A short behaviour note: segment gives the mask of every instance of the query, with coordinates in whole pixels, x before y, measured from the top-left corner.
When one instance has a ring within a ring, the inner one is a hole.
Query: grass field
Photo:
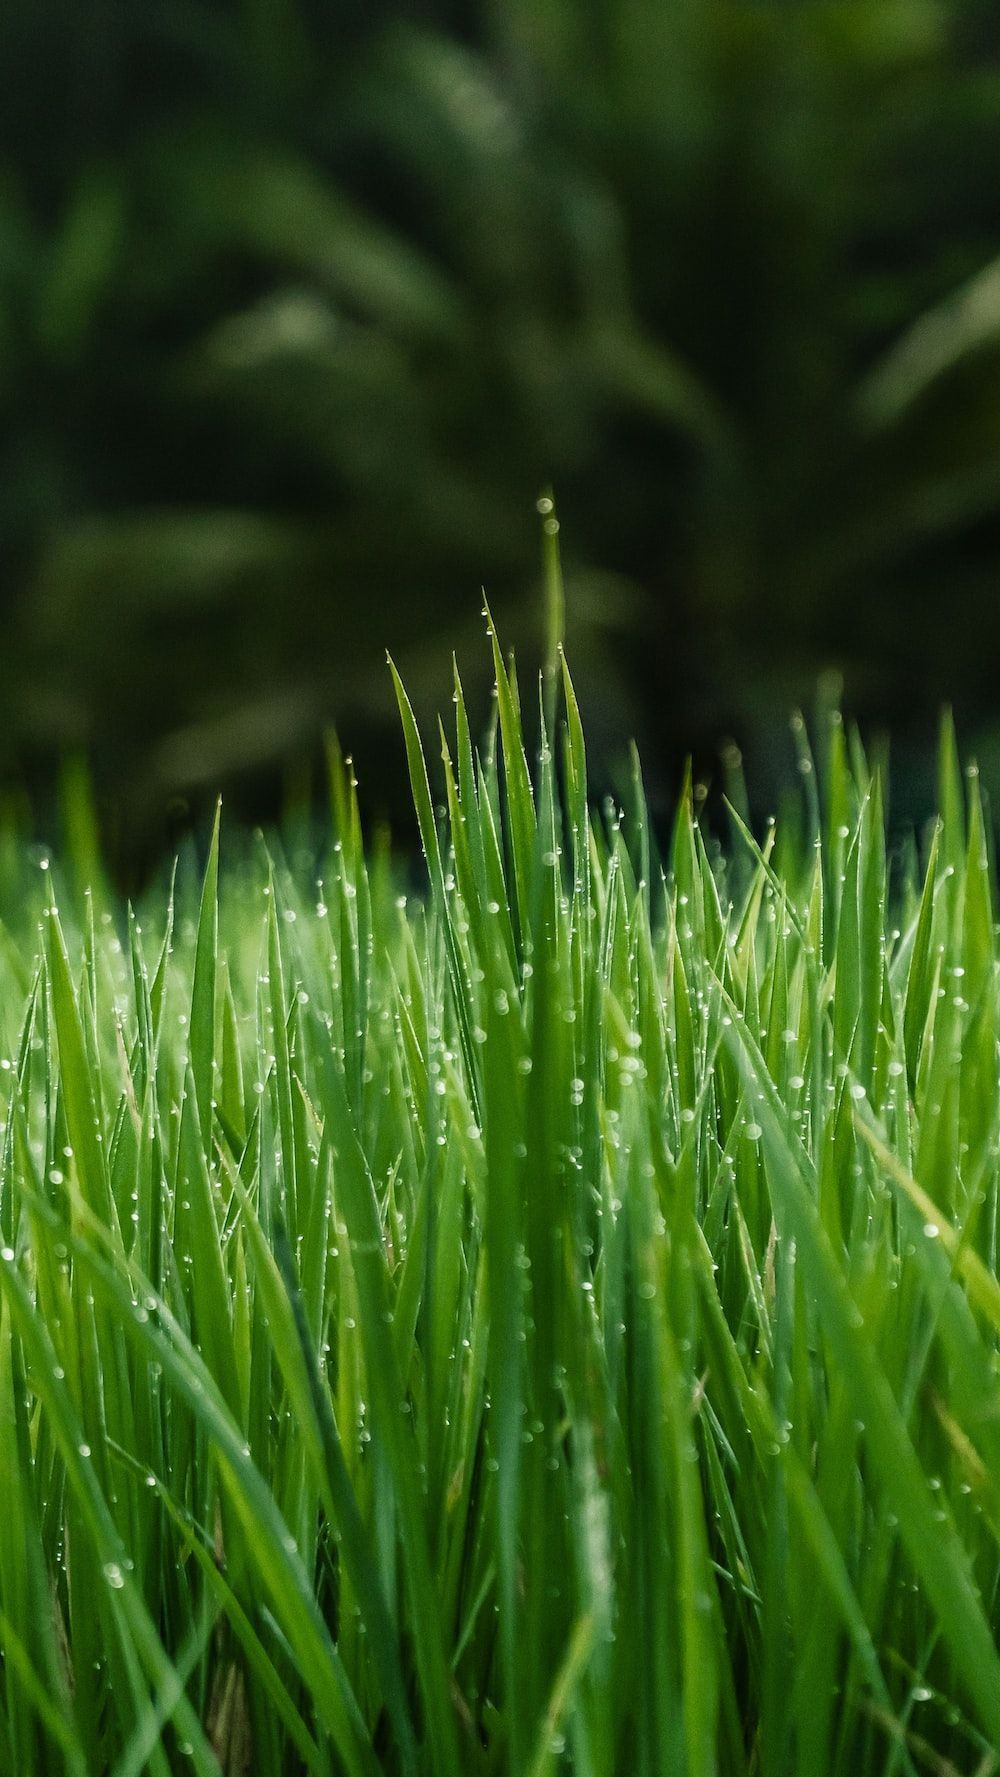
[[[427,868],[416,889],[360,831],[351,769],[332,757],[332,832],[249,841],[217,827],[202,881],[191,860],[133,916],[103,885],[83,796],[72,797],[65,855],[43,871],[13,839],[0,857],[5,924],[0,934],[0,1772],[5,1777],[167,1777],[171,1773],[557,1777],[898,1777],[1000,1770],[1000,1376],[998,990],[990,841],[975,776],[962,774],[945,727],[937,828],[886,857],[881,784],[837,721],[802,750],[796,796],[759,846],[734,810],[726,843],[705,837],[685,793],[661,870],[638,781],[626,810],[589,811],[583,736],[569,681],[545,683],[544,746],[528,767],[517,685],[495,641],[497,732],[478,753],[460,694],[431,790],[403,688],[400,710]]]

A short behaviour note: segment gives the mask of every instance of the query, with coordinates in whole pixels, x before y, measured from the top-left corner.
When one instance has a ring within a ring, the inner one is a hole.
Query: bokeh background
[[[489,695],[480,588],[526,661],[541,647],[538,493],[551,482],[561,517],[570,649],[600,772],[611,782],[624,739],[637,735],[655,795],[666,799],[687,750],[710,772],[718,741],[735,736],[765,797],[783,769],[787,712],[839,672],[848,710],[894,736],[897,796],[918,809],[928,781],[938,705],[949,699],[989,781],[1000,773],[1000,11],[990,0],[444,0],[9,0],[0,24],[0,781],[43,802],[62,758],[86,754],[118,853],[145,858],[175,818],[222,786],[247,813],[266,815],[304,785],[330,721],[359,755],[369,803],[399,813],[405,790],[383,650],[391,647],[424,714],[447,701],[453,648],[485,713]]]

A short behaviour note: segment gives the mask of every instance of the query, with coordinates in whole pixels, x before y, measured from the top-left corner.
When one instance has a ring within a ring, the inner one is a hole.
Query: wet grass
[[[1000,1402],[997,1246],[1000,1014],[989,839],[976,779],[960,774],[949,729],[942,735],[940,818],[928,840],[887,859],[880,785],[835,719],[808,753],[794,809],[758,843],[734,813],[727,845],[706,839],[685,793],[661,870],[638,783],[628,810],[590,810],[583,735],[569,680],[548,679],[530,768],[516,680],[495,642],[497,732],[477,750],[460,693],[431,778],[401,685],[404,737],[426,859],[426,889],[405,901],[385,847],[364,845],[350,769],[333,756],[331,835],[254,844],[215,834],[202,878],[183,860],[174,884],[133,915],[103,886],[82,800],[65,859],[43,873],[15,851],[5,859],[10,917],[0,936],[0,1231],[0,1771],[26,1777],[207,1773],[435,1777],[690,1777],[994,1772],[999,1741]]]

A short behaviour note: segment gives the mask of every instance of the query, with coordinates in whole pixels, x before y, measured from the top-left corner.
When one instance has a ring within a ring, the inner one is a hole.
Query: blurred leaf
[[[47,269],[43,270],[36,301],[35,322],[42,344],[56,359],[65,360],[80,352],[97,313],[98,305],[118,274],[125,236],[125,202],[120,177],[111,169],[95,168],[83,171],[75,183],[63,221],[52,241]]]
[[[969,356],[1000,350],[1000,259],[991,261],[975,278],[930,311],[918,317],[880,363],[869,372],[859,392],[860,409],[870,424],[883,427],[897,421],[929,392],[930,388]],[[994,372],[1000,380],[1000,364]]]

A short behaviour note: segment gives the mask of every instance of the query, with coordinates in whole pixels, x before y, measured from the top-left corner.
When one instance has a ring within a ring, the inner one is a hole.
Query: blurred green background
[[[122,854],[154,848],[166,817],[223,785],[247,812],[268,812],[311,759],[330,720],[361,756],[370,799],[391,811],[405,793],[383,651],[391,647],[424,713],[447,699],[452,648],[487,708],[480,587],[526,660],[540,647],[538,492],[553,483],[562,524],[571,656],[603,773],[629,733],[639,737],[654,795],[668,795],[682,751],[708,761],[721,735],[736,736],[762,785],[784,746],[785,715],[830,667],[842,673],[849,710],[892,731],[904,760],[903,791],[918,806],[939,703],[949,698],[989,777],[1000,716],[1000,8],[985,0],[409,0],[141,0],[11,0],[0,15],[0,481],[2,781],[39,792],[67,752],[87,753]]]

